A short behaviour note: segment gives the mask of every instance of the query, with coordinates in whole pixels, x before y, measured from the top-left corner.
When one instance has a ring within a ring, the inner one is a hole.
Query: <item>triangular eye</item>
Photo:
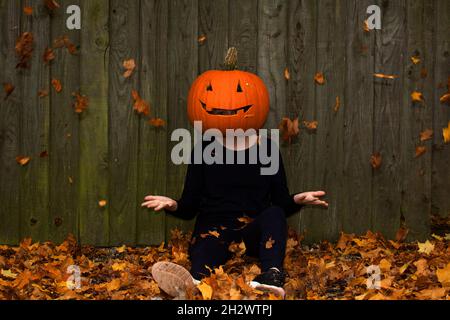
[[[210,83],[207,88],[206,90],[209,91],[213,91],[213,89],[211,83]]]
[[[238,83],[237,92],[243,92],[240,82]]]

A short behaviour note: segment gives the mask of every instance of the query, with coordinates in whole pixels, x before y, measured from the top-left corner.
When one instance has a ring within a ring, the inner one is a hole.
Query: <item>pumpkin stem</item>
[[[229,48],[226,56],[225,59],[224,65],[226,70],[233,70],[237,69],[238,56],[238,52],[236,48],[234,47],[230,47],[232,48]]]

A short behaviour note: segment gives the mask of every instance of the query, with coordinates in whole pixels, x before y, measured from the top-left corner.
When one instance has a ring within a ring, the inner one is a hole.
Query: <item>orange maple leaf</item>
[[[423,94],[417,91],[413,91],[411,94],[411,98],[413,102],[422,102],[424,101]]]
[[[314,79],[317,84],[321,85],[325,84],[326,81],[323,73],[319,72],[315,75]]]
[[[428,129],[424,130],[424,131],[420,133],[420,141],[423,142],[431,139],[433,135],[433,130],[429,129]]]
[[[378,151],[371,156],[370,162],[373,168],[373,169],[377,169],[381,167],[382,161],[382,157],[380,153]]]
[[[46,48],[44,52],[43,58],[44,62],[44,63],[48,64],[51,61],[55,59],[55,55],[53,49],[49,48]]]
[[[87,109],[89,102],[88,98],[85,96],[83,96],[78,93],[74,93],[72,94],[75,98],[76,96],[76,101],[75,101],[73,106],[75,110],[76,113],[80,114],[82,113]]]
[[[56,79],[52,79],[51,83],[52,83],[53,88],[55,89],[57,93],[60,93],[62,90],[62,86],[60,81]]]
[[[416,158],[421,156],[422,155],[426,153],[427,149],[425,146],[417,146],[416,149],[415,156]]]
[[[136,67],[136,64],[134,59],[128,59],[130,60],[126,60],[123,62],[123,66],[126,70],[123,76],[126,78],[129,78],[132,74],[134,71]]]
[[[318,129],[318,121],[304,121],[303,123],[306,128],[311,131],[314,131]]]
[[[150,112],[150,107],[148,103],[146,102],[141,98],[136,90],[132,90],[132,96],[135,102],[134,105],[133,109],[139,114],[143,114],[146,116],[148,116]]]

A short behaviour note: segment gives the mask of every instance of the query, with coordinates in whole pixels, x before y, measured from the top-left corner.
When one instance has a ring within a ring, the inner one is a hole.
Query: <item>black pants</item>
[[[212,269],[224,264],[233,254],[227,249],[231,243],[244,241],[246,246],[246,254],[260,259],[263,272],[274,267],[282,269],[285,255],[287,236],[287,223],[285,213],[280,207],[271,207],[266,209],[259,214],[251,217],[254,219],[251,223],[247,224],[241,222],[237,219],[244,214],[200,215],[197,219],[192,240],[189,250],[190,257],[192,264],[191,273],[194,278],[198,280],[210,274],[208,267]],[[212,235],[206,236],[210,231],[220,233],[218,238]],[[267,242],[271,239],[272,246],[266,246]]]

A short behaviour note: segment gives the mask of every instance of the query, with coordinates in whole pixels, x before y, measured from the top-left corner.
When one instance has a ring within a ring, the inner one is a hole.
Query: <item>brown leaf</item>
[[[279,126],[282,135],[282,139],[291,143],[292,139],[298,135],[300,131],[299,126],[299,122],[298,118],[291,120],[290,119],[285,117],[286,118],[283,118]]]
[[[370,162],[373,169],[379,169],[381,167],[382,161],[382,157],[380,153],[378,152],[371,156],[371,158]]]
[[[403,226],[401,227],[400,227],[396,234],[396,238],[395,236],[396,241],[400,243],[404,241],[406,238],[409,232],[409,229]]]
[[[366,32],[370,32],[369,23],[368,25],[368,20],[365,20],[363,23],[363,30]]]
[[[48,64],[55,59],[55,55],[53,49],[51,48],[46,48],[44,52],[43,59],[45,64]]]
[[[48,157],[48,151],[44,150],[46,151],[43,151],[41,152],[39,157],[41,158],[45,158]]]
[[[421,67],[420,76],[423,80],[424,79],[428,77],[428,72],[426,68],[424,66],[422,69]]]
[[[290,73],[288,68],[285,68],[284,72],[284,76],[286,80],[290,80]]]
[[[136,90],[132,90],[132,96],[135,102],[133,108],[138,114],[142,114],[146,116],[148,116],[150,112],[150,107],[148,103],[146,102],[141,98]]]
[[[266,241],[265,248],[268,249],[272,249],[275,242],[276,241],[272,239],[272,238],[271,236],[267,242]]]
[[[202,35],[198,37],[198,43],[201,45],[203,45],[207,39],[206,35]]]
[[[52,79],[52,81],[51,82],[53,87],[57,93],[60,93],[62,90],[62,86],[60,81],[56,79]]]
[[[316,74],[314,78],[315,82],[320,85],[324,85],[326,81],[323,73],[320,72],[316,73]]]
[[[165,126],[166,124],[167,123],[163,120],[159,118],[153,118],[149,120],[149,124],[154,127],[157,128],[161,128]]]
[[[73,93],[72,95],[76,97],[76,101],[75,101],[73,106],[77,114],[81,114],[82,113],[87,109],[89,102],[88,98],[85,96],[83,96],[78,93]]]
[[[416,147],[415,156],[416,158],[421,156],[426,153],[427,149],[426,146],[418,146]]]
[[[33,8],[30,6],[25,6],[23,9],[24,14],[28,16],[31,16],[33,13]]]
[[[135,60],[133,59],[128,59],[130,60],[126,60],[123,62],[123,66],[126,70],[126,71],[123,76],[126,78],[129,78],[132,74],[134,71],[136,67]]]
[[[422,93],[421,93],[417,91],[413,91],[411,94],[411,98],[413,102],[424,102],[424,99]]]
[[[448,93],[444,94],[440,99],[440,102],[443,103],[449,104],[450,106],[450,93]]]
[[[48,9],[52,11],[58,8],[60,8],[60,6],[56,0],[45,0],[45,4]]]
[[[42,98],[48,96],[49,94],[48,90],[39,90],[38,95],[41,99]]]
[[[19,61],[15,68],[19,68],[26,69],[30,67],[29,63],[32,57],[33,49],[34,51],[33,44],[33,40],[34,40],[33,36],[31,32],[24,32],[19,38],[16,43],[15,49],[16,53],[19,58]]]
[[[334,112],[338,112],[340,108],[341,105],[340,98],[341,97],[337,96],[335,101]]]
[[[13,84],[7,83],[3,83],[4,90],[6,94],[6,95],[4,99],[5,100],[12,94],[15,89],[15,86],[11,85]]]
[[[29,157],[22,156],[18,156],[17,158],[16,156],[16,161],[18,164],[22,166],[26,166],[31,160],[31,158]]]
[[[430,140],[433,136],[433,130],[431,129],[428,129],[424,130],[424,131],[420,133],[420,141],[422,142]]]

